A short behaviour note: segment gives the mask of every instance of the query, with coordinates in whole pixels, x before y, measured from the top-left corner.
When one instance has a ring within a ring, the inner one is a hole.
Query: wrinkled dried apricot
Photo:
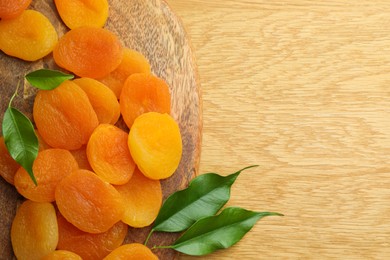
[[[0,20],[0,50],[9,55],[15,57],[28,61],[34,61],[44,57],[52,51],[58,40],[57,32],[55,30],[53,26],[48,19],[40,12],[32,10],[24,10],[21,15],[9,20]]]
[[[133,74],[127,78],[123,87],[120,97],[120,107],[123,118],[127,126],[130,128],[137,117],[143,113],[149,112],[170,113],[170,97],[169,88],[166,82],[162,79],[150,74],[136,73],[138,74]]]
[[[86,93],[95,111],[98,118],[99,123],[105,123],[114,124],[118,121],[120,114],[120,108],[119,103],[114,93],[106,86],[102,83],[96,80],[89,78],[80,78],[72,81],[75,83]]]
[[[99,178],[97,175],[90,171],[84,170],[77,170],[64,178],[57,186],[55,193],[55,197],[58,208],[61,214],[71,223],[81,230],[91,233],[101,233],[106,231],[112,227],[117,222],[121,220],[124,210],[124,206],[123,201],[120,195],[113,186]]]
[[[2,176],[8,183],[13,184],[14,184],[14,177],[17,171],[20,167],[20,165],[13,159],[9,153],[5,144],[4,139],[3,137],[0,137],[0,176]]]
[[[91,166],[96,174],[104,180],[113,184],[123,184],[129,181],[135,169],[135,164],[130,154],[127,142],[128,138],[128,134],[117,127],[109,124],[100,124],[94,131],[91,136],[87,145],[87,155]]]
[[[151,68],[148,60],[141,53],[134,50],[128,48],[124,48],[122,61],[117,68],[105,77],[99,80],[107,86],[114,92],[118,99],[119,99],[121,92],[123,86],[127,78],[131,75],[135,73],[146,73],[151,74]]]
[[[121,195],[125,203],[125,213],[121,220],[130,226],[138,228],[144,227],[150,225],[156,218],[160,209],[162,201],[162,192],[161,185],[159,180],[152,180],[146,177],[137,169],[136,169],[130,181],[123,185],[115,186],[115,187]]]
[[[146,260],[158,260],[158,257],[154,254],[152,252],[149,248],[141,244],[137,243],[131,243],[133,244],[129,244],[123,245],[119,247],[112,252],[106,257],[105,256],[104,260],[141,260],[139,259]]]
[[[84,260],[78,255],[70,251],[64,250],[57,250],[50,253],[41,259],[42,260]]]
[[[33,171],[38,184],[39,185],[34,184],[26,170],[20,166],[19,170],[15,173],[14,183],[18,192],[26,198],[39,202],[51,202],[55,200],[55,189],[57,185],[65,176],[78,169],[78,165],[75,159],[68,150],[60,149],[47,149],[38,153],[38,155],[33,164]]]
[[[23,11],[27,9],[27,8],[30,4],[32,0],[0,0],[0,19],[11,19],[16,17],[20,15]]]
[[[70,151],[77,162],[79,167],[79,169],[83,169],[93,171],[93,170],[89,163],[86,151],[86,146],[83,146],[82,148],[75,150]]]
[[[122,46],[117,36],[110,31],[102,28],[90,27],[80,27],[71,30],[61,37],[53,51],[53,56],[57,65],[76,74],[81,77],[101,78],[107,75],[115,69],[120,64],[122,57]]]
[[[33,108],[33,115],[35,123],[39,132],[46,143],[55,148],[61,148],[71,150],[79,149],[83,145],[87,143],[92,131],[98,126],[98,120],[95,112],[85,92],[71,81],[65,81],[60,86],[53,90],[40,90],[36,96]]]
[[[129,136],[128,143],[131,154],[136,164],[142,173],[147,177],[153,179],[164,179],[170,177],[177,168],[181,159],[182,151],[182,141],[179,127],[173,118],[167,114],[162,114],[155,112],[148,112],[137,117],[130,131]]]
[[[12,223],[11,232],[11,239],[12,245],[16,258],[20,260],[39,260],[44,256],[55,250],[58,242],[58,228],[56,214],[54,207],[51,203],[43,203],[27,200],[18,208],[14,219]]]
[[[103,27],[108,17],[108,10],[109,8],[107,0],[54,0],[58,12],[63,22],[71,29],[83,26],[88,26]]]
[[[90,260],[101,259],[103,258],[116,248],[122,244],[127,234],[128,226],[122,222],[118,222],[106,232],[95,234],[88,233],[80,230],[70,223],[59,213],[57,217],[59,233],[59,239],[57,248],[71,251],[76,253],[81,256],[83,260]]]

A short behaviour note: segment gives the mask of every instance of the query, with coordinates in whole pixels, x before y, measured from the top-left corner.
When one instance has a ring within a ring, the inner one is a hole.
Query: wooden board
[[[190,45],[180,20],[172,12],[165,2],[158,0],[136,0],[130,1],[123,0],[119,1],[110,1],[110,14],[106,27],[120,36],[124,46],[132,48],[144,54],[149,60],[154,74],[165,79],[169,84],[172,97],[172,115],[179,124],[183,140],[183,156],[178,169],[172,177],[162,182],[164,198],[173,192],[186,186],[193,177],[198,174],[202,124],[200,87],[198,79],[196,66]],[[24,76],[27,72],[42,68],[57,68],[50,55],[41,60],[32,63],[13,58],[0,53],[0,121],[2,121],[3,115],[9,100],[19,82],[24,85]],[[9,232],[18,202],[23,199],[13,187],[0,178],[0,259],[12,259],[13,255]],[[68,29],[62,24],[52,1],[46,0],[44,1],[34,1],[29,8],[39,10],[51,20],[60,36],[64,34]],[[19,94],[14,101],[13,105],[25,113],[31,118],[32,107],[35,91],[36,90],[27,87],[19,89]],[[144,241],[150,228],[130,229],[125,243]],[[150,240],[150,245],[169,245],[178,234],[163,234],[155,233]],[[172,259],[177,255],[171,250],[157,250],[156,254],[162,259]]]

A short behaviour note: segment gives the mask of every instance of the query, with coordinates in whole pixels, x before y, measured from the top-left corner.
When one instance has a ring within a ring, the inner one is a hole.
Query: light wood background
[[[212,171],[227,175],[247,165],[260,164],[258,168],[243,173],[234,185],[230,204],[258,211],[274,211],[285,213],[285,217],[271,217],[261,220],[243,240],[230,249],[212,254],[203,259],[390,259],[390,9],[390,0],[361,0],[357,1],[335,0],[318,1],[300,0],[167,0],[171,7],[182,20],[192,42],[198,65],[203,94],[203,142],[200,169],[201,173]],[[182,256],[181,259],[201,259]]]

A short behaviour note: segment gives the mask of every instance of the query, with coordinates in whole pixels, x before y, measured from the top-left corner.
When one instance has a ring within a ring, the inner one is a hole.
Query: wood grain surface
[[[361,0],[357,1],[337,0],[314,1],[304,0],[167,0],[171,7],[182,20],[192,42],[197,60],[202,87],[204,128],[200,172],[218,172],[227,174],[247,165],[260,164],[258,168],[242,173],[233,188],[230,204],[260,211],[271,210],[284,213],[286,217],[262,219],[244,239],[230,249],[199,258],[182,256],[181,259],[390,259],[390,32],[390,2],[383,0]]]
[[[198,174],[202,125],[201,98],[197,70],[190,44],[181,22],[165,2],[158,0],[135,0],[130,2],[124,1],[110,1],[110,15],[105,27],[118,35],[124,46],[137,50],[146,56],[151,63],[152,73],[166,80],[169,86],[172,98],[171,107],[171,114],[178,123],[181,131],[183,143],[183,153],[181,162],[174,175],[168,179],[162,181],[164,198],[176,190],[186,187],[189,181]],[[19,82],[24,83],[23,78],[26,73],[41,68],[56,68],[51,55],[36,62],[25,62],[8,56],[0,51],[0,122],[9,100]],[[12,249],[10,241],[10,227],[17,205],[22,199],[13,187],[0,178],[0,259],[12,259]],[[61,22],[52,0],[33,1],[30,8],[38,10],[47,16],[54,25],[59,35],[63,35],[68,30]],[[23,88],[19,88],[19,94],[15,99],[13,105],[25,113],[31,118],[32,104],[36,90],[25,84]],[[151,227],[139,229],[130,229],[124,243],[137,242],[143,243]],[[179,234],[165,234],[156,232],[151,238],[149,243],[153,245],[170,245]],[[173,259],[178,255],[174,250],[155,250],[160,259]]]

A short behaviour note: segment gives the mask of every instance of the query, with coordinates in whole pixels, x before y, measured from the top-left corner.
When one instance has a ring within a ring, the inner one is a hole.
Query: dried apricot
[[[33,115],[35,123],[39,132],[46,143],[55,148],[61,148],[71,150],[79,149],[83,145],[87,143],[92,131],[98,126],[98,119],[94,110],[85,92],[71,81],[65,81],[60,86],[53,90],[40,90],[36,96],[33,108]]]
[[[22,260],[39,260],[44,256],[55,250],[58,242],[58,227],[55,209],[51,203],[45,202],[43,203],[27,200],[19,207],[12,223],[11,232],[11,240],[14,253],[17,259]]]
[[[0,137],[0,176],[1,176],[9,183],[13,185],[14,183],[14,177],[17,171],[20,167],[20,165],[13,159],[9,153],[5,144],[4,139],[3,137]]]
[[[131,154],[136,164],[142,173],[147,177],[153,179],[164,179],[170,177],[177,168],[181,159],[182,151],[182,141],[179,127],[173,118],[167,114],[162,114],[155,112],[148,112],[137,117],[130,131],[129,136],[128,143]]]
[[[137,74],[133,74],[127,78],[123,87],[120,97],[120,107],[123,118],[128,127],[130,128],[137,117],[143,113],[149,112],[170,113],[170,94],[168,85],[164,80],[150,74],[138,73]]]
[[[78,255],[70,251],[64,250],[58,250],[54,251],[42,258],[41,260],[84,260]]]
[[[121,92],[123,86],[127,78],[131,75],[135,73],[146,73],[151,74],[151,68],[148,60],[141,53],[134,50],[128,48],[124,48],[122,61],[118,67],[112,72],[105,77],[99,80],[107,86],[114,92],[118,99],[119,99]]]
[[[124,204],[120,195],[113,186],[99,178],[97,175],[90,171],[84,170],[77,170],[64,178],[57,186],[55,193],[55,197],[58,208],[61,214],[71,223],[81,230],[91,233],[101,233],[106,231],[112,227],[117,222],[121,220],[124,210]]]
[[[146,260],[158,260],[158,257],[154,254],[152,252],[149,248],[141,244],[137,243],[134,243],[130,244],[123,245],[112,251],[106,258],[105,256],[104,260],[141,260],[139,259]]]
[[[71,29],[83,26],[88,26],[103,27],[108,17],[108,10],[109,8],[107,0],[54,0],[58,12],[63,22]]]
[[[122,59],[122,46],[117,36],[110,31],[102,28],[90,27],[79,27],[69,31],[63,36],[61,37],[53,51],[53,56],[57,65],[76,74],[81,77],[101,78],[107,75],[115,69],[120,63]]]
[[[159,180],[152,180],[146,177],[137,169],[136,169],[132,177],[128,183],[115,187],[122,196],[125,203],[125,213],[121,220],[130,226],[138,228],[144,227],[150,225],[156,218],[160,209],[162,201],[162,192],[161,185]]]
[[[59,213],[57,217],[59,233],[59,239],[57,248],[71,251],[76,253],[81,256],[83,260],[90,260],[101,259],[103,258],[116,248],[122,244],[127,234],[128,226],[122,222],[118,222],[106,232],[95,234],[88,233],[80,230],[70,223]]]
[[[106,86],[102,83],[96,80],[89,78],[80,78],[72,81],[75,83],[86,93],[95,111],[98,118],[99,123],[105,123],[114,124],[118,121],[120,114],[120,108],[119,103],[114,93]]]
[[[16,17],[20,15],[23,11],[27,9],[27,8],[30,4],[32,0],[0,0],[0,19],[11,19]]]
[[[68,150],[60,149],[46,149],[38,153],[38,155],[33,164],[33,171],[38,184],[37,187],[33,182],[25,169],[21,167],[19,169],[15,174],[14,183],[18,192],[26,198],[39,202],[51,202],[55,200],[55,189],[57,185],[65,176],[78,169],[78,165],[75,159]]]
[[[80,169],[83,169],[93,171],[93,170],[89,163],[86,151],[86,146],[84,146],[81,148],[76,150],[72,150],[71,152],[73,156],[76,160]]]
[[[35,61],[51,53],[58,40],[58,36],[56,31],[50,21],[40,12],[32,10],[24,10],[21,15],[9,20],[0,20],[0,49],[5,53],[11,56],[19,58],[28,61]]]
[[[104,180],[113,184],[123,184],[129,181],[135,169],[135,164],[130,154],[127,142],[128,138],[128,134],[117,127],[109,124],[100,124],[94,131],[91,136],[87,145],[87,155],[91,166],[96,174]]]

